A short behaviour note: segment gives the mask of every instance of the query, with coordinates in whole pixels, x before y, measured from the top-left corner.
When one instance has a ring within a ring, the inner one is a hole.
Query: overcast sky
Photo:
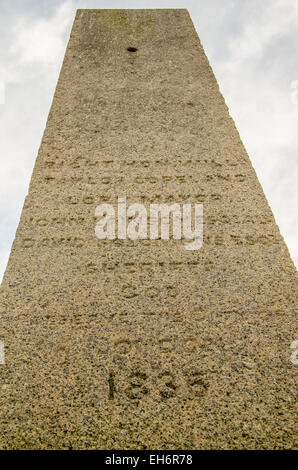
[[[215,0],[154,1],[48,0],[0,0],[0,228],[0,280],[5,268],[43,132],[75,13],[76,8],[188,8],[228,106],[245,145],[294,262],[298,266],[298,103],[298,0]]]

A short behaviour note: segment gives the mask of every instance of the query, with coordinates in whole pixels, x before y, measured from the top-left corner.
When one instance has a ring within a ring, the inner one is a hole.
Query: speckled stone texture
[[[0,448],[7,449],[295,449],[295,374],[298,368],[290,361],[292,341],[296,340],[297,273],[217,84],[187,11],[179,10],[78,10],[40,149],[1,289],[0,302],[0,339],[5,343],[6,363],[0,366]],[[95,235],[95,206],[104,202],[116,204],[118,196],[127,196],[128,203],[202,202],[204,206],[204,244],[199,251],[187,251],[180,240],[98,240]]]

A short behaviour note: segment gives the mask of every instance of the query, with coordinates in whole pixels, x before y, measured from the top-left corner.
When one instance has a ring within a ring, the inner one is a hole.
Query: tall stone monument
[[[216,81],[187,11],[182,9],[160,10],[78,10],[58,83],[1,289],[0,300],[0,336],[5,352],[5,363],[0,366],[0,449],[295,449],[295,361],[291,359],[291,345],[296,338],[297,273]],[[95,234],[97,206],[104,203],[116,208],[118,197],[126,198],[126,204],[204,204],[203,246],[196,250],[186,250],[182,240],[124,238],[100,239]]]

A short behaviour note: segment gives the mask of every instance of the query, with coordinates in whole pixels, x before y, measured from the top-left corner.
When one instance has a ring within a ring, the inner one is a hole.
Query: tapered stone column
[[[78,10],[58,83],[1,289],[0,300],[0,337],[5,349],[5,364],[0,365],[0,448],[81,449],[253,449],[294,448],[295,363],[290,345],[296,339],[297,273],[231,117],[187,11],[179,10]],[[97,205],[107,203],[116,208],[118,197],[125,197],[128,204],[204,204],[203,246],[198,250],[185,250],[184,240],[164,240],[98,239],[95,234]]]

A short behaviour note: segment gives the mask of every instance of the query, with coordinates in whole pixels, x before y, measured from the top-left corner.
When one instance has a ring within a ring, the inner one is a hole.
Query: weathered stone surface
[[[290,360],[290,345],[295,338],[295,306],[297,302],[297,273],[228,110],[186,10],[78,10],[47,124],[1,289],[0,305],[1,339],[5,344],[6,363],[0,366],[0,448],[5,449],[21,448],[63,449],[67,448],[134,449],[266,449],[295,447],[295,366]],[[181,240],[98,240],[95,236],[95,207],[105,201],[116,203],[118,196],[127,196],[129,202],[204,203],[204,244],[200,251],[186,251]],[[137,47],[137,52],[128,52],[127,47]]]

